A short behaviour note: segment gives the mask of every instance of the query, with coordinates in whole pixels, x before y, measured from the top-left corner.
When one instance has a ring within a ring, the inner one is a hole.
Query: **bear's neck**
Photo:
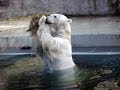
[[[66,24],[62,25],[58,25],[54,26],[55,30],[55,34],[54,32],[55,36],[59,37],[58,36],[62,38],[65,38],[70,40],[71,38],[71,29],[70,24]]]

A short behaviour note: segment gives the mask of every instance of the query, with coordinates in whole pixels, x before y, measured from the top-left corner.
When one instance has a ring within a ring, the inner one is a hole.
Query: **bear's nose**
[[[46,24],[51,24],[51,23],[48,18],[47,16],[45,23]]]

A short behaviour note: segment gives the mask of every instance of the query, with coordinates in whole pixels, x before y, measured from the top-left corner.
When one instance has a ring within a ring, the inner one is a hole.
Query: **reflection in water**
[[[70,68],[65,70],[59,71],[54,71],[54,73],[40,73],[39,69],[40,67],[40,63],[36,58],[35,56],[26,55],[22,56],[18,55],[20,56],[1,56],[0,65],[0,90],[120,90],[120,55],[96,55],[80,56],[74,55],[73,58],[75,58],[75,61],[78,67]],[[79,67],[79,71],[78,69]]]
[[[74,89],[76,90],[77,86],[76,87],[76,82],[75,82],[73,69],[69,69],[67,70],[59,72],[61,71],[57,72],[59,71],[57,71],[53,73],[49,74],[51,73],[47,74],[49,73],[45,74],[41,74],[38,72],[39,73],[30,74],[30,73],[28,74],[19,76],[18,74],[18,76],[14,76],[10,78],[8,83],[10,84],[7,87],[8,90],[16,90],[20,89],[25,90],[27,89],[32,90],[61,90],[70,89]]]

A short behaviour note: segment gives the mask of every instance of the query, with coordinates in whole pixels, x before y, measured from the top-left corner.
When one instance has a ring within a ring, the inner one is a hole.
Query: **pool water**
[[[120,54],[98,55],[91,54],[87,55],[88,54],[84,55],[74,54],[73,57],[75,64],[76,62],[76,67],[70,68],[66,70],[59,71],[55,71],[52,73],[44,73],[40,72],[40,63],[36,56],[32,54],[23,54],[19,55],[1,55],[0,58],[0,90],[120,90]]]

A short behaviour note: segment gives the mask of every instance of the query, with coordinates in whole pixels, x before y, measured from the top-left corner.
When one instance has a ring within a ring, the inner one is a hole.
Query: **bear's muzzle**
[[[48,19],[47,17],[45,23],[46,24],[52,24]]]

